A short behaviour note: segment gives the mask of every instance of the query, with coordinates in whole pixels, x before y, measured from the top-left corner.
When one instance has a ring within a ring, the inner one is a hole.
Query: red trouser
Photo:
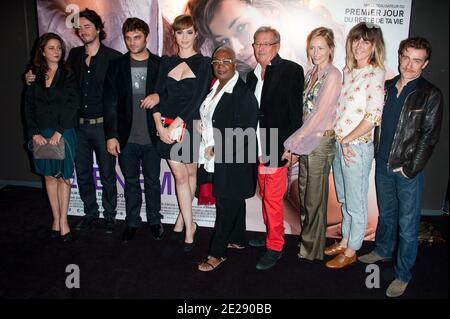
[[[287,174],[288,170],[284,167],[276,168],[265,167],[264,165],[260,164],[258,168],[258,183],[260,191],[260,195],[262,200],[262,210],[264,221],[267,229],[266,248],[276,251],[282,251],[284,243],[283,203],[283,198],[286,191],[287,181]]]

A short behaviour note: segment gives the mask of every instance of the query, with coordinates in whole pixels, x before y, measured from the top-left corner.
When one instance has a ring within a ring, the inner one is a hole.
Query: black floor
[[[165,225],[166,235],[162,241],[154,241],[146,224],[138,231],[134,240],[124,245],[120,240],[125,221],[118,221],[114,234],[104,234],[102,219],[86,233],[75,233],[74,227],[81,217],[68,216],[75,236],[73,242],[65,243],[50,239],[49,232],[51,215],[45,196],[40,189],[21,187],[6,187],[0,190],[0,299],[83,298],[208,299],[252,299],[349,298],[368,299],[385,298],[385,289],[393,278],[392,262],[380,264],[380,288],[367,289],[365,265],[358,263],[341,270],[332,270],[325,267],[324,262],[297,260],[297,237],[287,236],[283,257],[274,268],[266,271],[257,271],[254,266],[263,252],[263,248],[247,248],[241,251],[230,251],[228,259],[213,272],[204,273],[197,270],[197,265],[206,254],[212,229],[201,227],[198,244],[191,253],[183,253],[181,244],[171,240],[169,234],[173,225]],[[412,279],[406,292],[402,298],[448,298],[449,279],[448,243],[438,243],[431,245],[421,245]],[[80,270],[80,289],[70,289],[66,288],[66,266],[76,264]],[[423,218],[428,221],[448,240],[448,216]],[[371,251],[373,243],[365,242],[359,254]],[[248,231],[248,239],[256,234]]]

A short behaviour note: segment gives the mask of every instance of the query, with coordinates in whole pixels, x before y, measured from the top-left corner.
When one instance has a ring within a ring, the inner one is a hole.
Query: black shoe
[[[275,251],[270,249],[267,249],[266,253],[261,257],[256,266],[256,269],[261,270],[265,270],[273,267],[276,263],[281,257],[283,252],[279,251]]]
[[[171,236],[171,240],[178,241],[180,241],[184,239],[185,235],[185,231],[184,228],[181,232],[173,231],[172,232]]]
[[[126,227],[123,233],[122,238],[122,242],[126,243],[127,242],[133,239],[138,228],[137,227],[127,226]]]
[[[105,233],[109,234],[113,233],[113,229],[115,224],[115,219],[105,219]]]
[[[79,231],[85,231],[90,228],[91,224],[95,221],[98,220],[98,217],[94,217],[86,215],[87,216],[84,216],[80,223],[76,226],[76,230]]]
[[[70,231],[64,235],[61,235],[61,238],[62,242],[68,242],[72,240],[72,235]]]
[[[262,247],[266,246],[266,237],[267,236],[263,235],[256,238],[252,239],[249,241],[249,245],[253,247]]]
[[[51,238],[54,239],[59,237],[60,236],[60,232],[59,230],[55,230],[51,229]]]
[[[163,237],[164,233],[164,229],[162,224],[160,222],[159,224],[151,225],[150,224],[151,233],[152,237],[156,240],[161,240]]]
[[[195,245],[196,240],[198,235],[198,229],[199,227],[197,223],[194,223],[196,226],[193,237],[193,241],[192,243],[188,243],[184,242],[183,245],[183,250],[184,252],[188,252],[192,251]]]

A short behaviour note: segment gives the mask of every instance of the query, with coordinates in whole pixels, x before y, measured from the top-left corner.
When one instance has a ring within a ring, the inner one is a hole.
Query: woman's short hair
[[[368,41],[373,44],[371,56],[369,58],[369,64],[375,67],[379,67],[384,69],[385,51],[385,45],[381,28],[377,25],[365,22],[361,22],[354,26],[349,32],[347,36],[346,45],[346,66],[350,71],[355,68],[357,63],[352,50],[352,42],[361,39]]]
[[[180,15],[175,18],[172,24],[172,28],[173,32],[186,29],[193,27],[194,31],[198,33],[197,29],[198,30],[195,22],[192,16],[183,14],[184,15]],[[196,39],[194,43],[194,50],[198,52],[199,46],[199,42],[197,38]]]
[[[329,61],[332,62],[334,57],[335,44],[334,39],[334,34],[332,30],[328,28],[324,27],[318,27],[310,32],[307,38],[306,49],[306,51],[308,59],[312,59],[311,58],[309,54],[309,49],[311,41],[315,38],[320,37],[324,38],[327,44],[331,51],[329,57]]]
[[[188,28],[193,27],[195,31],[197,31],[197,27],[192,16],[182,14],[184,15],[180,15],[175,18],[172,24],[172,27],[173,31],[183,30]]]
[[[137,30],[143,32],[145,37],[147,37],[150,31],[149,28],[148,24],[144,21],[138,18],[134,17],[130,18],[127,18],[123,25],[122,30],[124,37],[126,33]]]
[[[63,40],[59,35],[55,33],[50,32],[48,33],[44,33],[38,40],[34,56],[33,63],[33,68],[36,73],[41,73],[45,74],[49,69],[49,67],[46,59],[44,56],[44,49],[47,44],[50,40],[54,39],[60,42],[61,48],[61,58],[58,63],[59,67],[67,68],[65,64],[65,57],[66,49],[65,44]]]
[[[426,51],[427,55],[425,60],[430,60],[431,58],[432,49],[431,45],[428,40],[422,37],[413,37],[402,40],[399,46],[398,53],[401,56],[406,49],[411,48],[422,50]]]
[[[96,11],[86,8],[86,9],[80,12],[79,17],[81,18],[85,18],[95,25],[96,30],[99,31],[99,39],[102,40],[106,39],[106,33],[104,30],[104,24],[101,18],[96,12]]]

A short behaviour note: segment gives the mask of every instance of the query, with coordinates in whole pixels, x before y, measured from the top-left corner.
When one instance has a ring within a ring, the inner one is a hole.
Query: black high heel
[[[185,235],[185,230],[184,228],[181,232],[173,231],[172,230],[171,239],[175,241],[179,241],[183,240],[184,236],[185,237],[184,233]]]
[[[52,239],[58,238],[60,236],[60,232],[59,230],[55,230],[51,229],[51,233],[50,235]]]
[[[192,251],[195,245],[196,239],[197,239],[198,231],[199,226],[198,225],[195,221],[194,223],[196,226],[193,236],[193,241],[192,243],[188,243],[184,242],[183,247],[184,252],[188,252]]]
[[[71,241],[72,237],[72,235],[70,231],[64,235],[61,235],[61,238],[62,242],[67,242]]]

